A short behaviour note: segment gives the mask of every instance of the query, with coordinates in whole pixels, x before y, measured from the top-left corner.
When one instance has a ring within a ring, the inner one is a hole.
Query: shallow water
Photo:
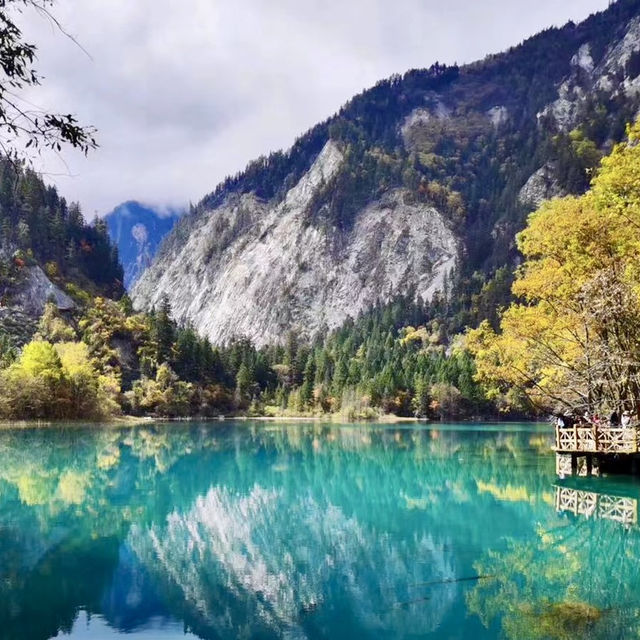
[[[0,639],[113,638],[126,634],[133,638],[349,638],[635,638],[640,617],[640,530],[636,523],[640,486],[632,479],[614,478],[556,481],[549,429],[534,425],[336,425],[226,422],[160,425],[121,429],[63,428],[0,431]]]

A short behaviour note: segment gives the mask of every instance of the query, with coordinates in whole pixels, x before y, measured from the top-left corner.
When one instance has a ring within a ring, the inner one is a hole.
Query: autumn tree
[[[637,258],[640,246],[640,127],[640,121],[628,131],[629,141],[615,147],[611,155],[603,160],[599,174],[593,179],[590,192],[581,197],[570,197],[547,202],[530,217],[527,228],[518,236],[518,246],[525,259],[512,288],[518,300],[504,312],[498,334],[486,323],[468,335],[468,345],[475,355],[480,379],[486,384],[494,398],[513,389],[520,391],[537,407],[595,411],[618,409],[624,406],[638,413],[640,406],[640,266]]]

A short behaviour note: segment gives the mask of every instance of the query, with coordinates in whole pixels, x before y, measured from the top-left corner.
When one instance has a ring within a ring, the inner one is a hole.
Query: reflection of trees
[[[42,595],[38,604],[49,627],[68,628],[78,608],[107,615],[112,624],[125,629],[145,621],[145,616],[170,614],[186,621],[203,637],[215,637],[236,624],[261,619],[266,634],[286,627],[326,636],[337,618],[356,637],[360,628],[421,634],[437,624],[463,588],[453,582],[428,591],[418,584],[461,575],[472,570],[464,549],[491,548],[500,534],[500,521],[487,519],[487,510],[500,503],[508,512],[508,531],[524,536],[530,533],[532,513],[549,508],[545,502],[554,459],[539,457],[540,439],[525,432],[476,433],[408,428],[373,429],[368,426],[226,424],[174,425],[108,430],[83,429],[0,432],[0,599],[12,604],[0,609],[0,628],[17,630],[31,611],[27,603],[33,591],[44,595],[66,569],[71,584],[50,600]],[[130,611],[122,590],[129,589],[142,604]],[[96,562],[98,569],[84,580],[79,575]],[[47,637],[43,627],[32,638]]]
[[[151,521],[157,516],[159,505],[149,500],[162,469],[168,469],[190,451],[208,449],[213,441],[212,436],[201,437],[188,431],[176,432],[167,444],[165,429],[97,430],[71,429],[63,432],[56,429],[8,431],[0,433],[0,635],[4,639],[50,638],[59,630],[70,629],[80,605],[90,612],[99,612],[102,607],[101,598],[118,562],[118,547],[131,522]]]
[[[534,539],[524,541],[511,538],[504,552],[489,551],[474,566],[478,573],[492,576],[491,580],[479,582],[466,598],[469,611],[478,614],[486,627],[498,621],[506,637],[519,640],[551,638],[561,640],[580,638],[625,639],[636,628],[640,609],[637,596],[637,578],[640,567],[640,540],[635,529],[630,530],[616,522],[591,520],[578,516],[557,520],[546,518],[547,525],[539,526]]]

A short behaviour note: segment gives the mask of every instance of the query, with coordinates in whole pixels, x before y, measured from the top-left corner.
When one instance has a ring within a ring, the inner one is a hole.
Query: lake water
[[[75,427],[0,431],[0,638],[27,640],[58,638],[232,639],[491,638],[637,638],[640,615],[640,532],[636,519],[640,486],[631,478],[556,480],[550,429],[541,425],[338,425],[227,422],[159,425],[120,429]]]

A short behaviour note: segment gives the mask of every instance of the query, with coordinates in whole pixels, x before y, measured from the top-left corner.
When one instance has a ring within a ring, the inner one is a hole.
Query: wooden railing
[[[598,453],[611,454],[616,453],[631,454],[640,452],[640,432],[638,426],[628,427],[613,427],[590,425],[576,425],[566,428],[556,427],[555,450],[561,453]]]
[[[614,496],[560,486],[556,486],[556,511],[568,512],[588,518],[592,517],[600,519],[612,520],[627,525],[637,524],[638,517],[638,503],[635,498]]]

